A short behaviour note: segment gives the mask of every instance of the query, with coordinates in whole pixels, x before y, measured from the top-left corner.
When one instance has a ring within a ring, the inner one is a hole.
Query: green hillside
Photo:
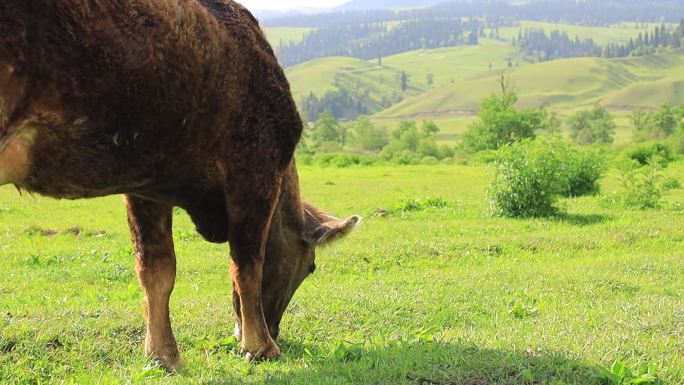
[[[559,109],[573,109],[599,102],[613,109],[631,109],[641,107],[656,107],[663,103],[678,104],[684,101],[684,56],[681,52],[676,54],[664,54],[651,57],[616,59],[580,58],[552,61],[515,68],[509,71],[509,78],[515,85],[521,96],[520,106],[536,106],[547,104]],[[377,118],[403,118],[469,114],[477,109],[481,100],[497,90],[496,71],[490,71],[438,87],[413,98],[408,99],[378,114]]]
[[[321,96],[330,91],[345,89],[356,94],[367,96],[367,106],[371,112],[378,112],[401,100],[406,97],[417,96],[425,90],[421,87],[410,85],[406,92],[402,92],[398,79],[401,71],[396,68],[378,65],[377,62],[371,62],[349,57],[329,57],[323,59],[315,60],[289,68],[286,72],[291,84],[294,97],[297,102],[310,93]]]
[[[308,62],[286,69],[297,102],[310,93],[321,97],[328,91],[346,90],[357,95],[368,95],[364,99],[375,123],[392,130],[404,119],[432,119],[442,128],[438,138],[444,144],[455,144],[462,133],[473,120],[482,99],[497,91],[497,76],[499,71],[506,70],[521,97],[519,106],[536,106],[547,104],[564,119],[579,108],[601,103],[614,112],[618,125],[616,144],[632,141],[632,130],[626,115],[636,108],[655,108],[664,103],[675,105],[684,102],[684,50],[648,56],[611,59],[588,57],[533,63],[523,57],[518,48],[510,44],[510,40],[517,35],[521,27],[541,28],[549,32],[558,29],[567,31],[570,36],[589,37],[600,43],[623,43],[640,33],[652,28],[655,24],[622,23],[605,27],[591,27],[523,21],[519,27],[501,28],[500,35],[509,42],[481,38],[478,46],[464,46],[407,52],[382,58],[382,65],[377,59],[368,61],[347,57],[329,57]],[[401,92],[398,76],[402,71],[408,75],[409,90]],[[270,38],[288,31],[275,29]]]
[[[523,20],[518,27],[505,27],[500,29],[500,37],[510,40],[517,37],[521,29],[531,28],[542,29],[548,32],[556,30],[567,32],[570,37],[578,37],[582,39],[592,38],[597,44],[603,45],[611,43],[621,44],[628,43],[631,37],[635,39],[640,32],[644,33],[651,30],[656,26],[660,26],[662,24],[652,23],[625,23],[615,24],[603,27],[595,26],[583,26],[567,24],[551,23],[535,21]]]
[[[517,49],[508,44],[494,40],[482,39],[479,46],[463,46],[430,50],[421,50],[408,52],[384,58],[383,64],[397,69],[406,71],[410,77],[411,83],[422,88],[428,88],[427,77],[432,73],[435,86],[448,84],[454,81],[461,80],[490,69],[500,69],[507,68],[509,59],[513,64],[525,64]]]
[[[488,70],[491,64],[493,69],[507,68],[509,60],[520,65],[522,59],[515,48],[500,42],[486,40],[481,46],[466,46],[429,50],[418,50],[383,58],[381,66],[377,60],[366,61],[349,57],[331,57],[315,60],[288,68],[286,72],[291,83],[295,100],[299,102],[302,98],[310,93],[321,96],[327,92],[344,88],[356,93],[368,94],[369,109],[374,112],[379,112],[394,104],[447,84],[462,80]],[[409,89],[402,93],[398,79],[403,70],[409,77]],[[428,74],[432,74],[434,85],[428,85]]]

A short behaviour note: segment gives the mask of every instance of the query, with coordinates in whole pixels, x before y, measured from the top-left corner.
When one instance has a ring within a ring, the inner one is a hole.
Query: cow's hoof
[[[145,356],[149,358],[157,365],[165,370],[170,373],[178,370],[184,366],[184,362],[181,358],[179,353],[177,349],[168,349],[168,352],[162,353],[158,351],[156,352],[151,349],[146,349]]]
[[[250,350],[243,347],[243,353],[244,351],[246,361],[249,362],[268,360],[274,360],[280,357],[281,352],[278,346],[272,341],[266,346],[262,348]]]
[[[178,356],[172,358],[164,357],[154,357],[153,362],[159,367],[170,373],[175,372],[180,369],[184,366],[184,361]]]

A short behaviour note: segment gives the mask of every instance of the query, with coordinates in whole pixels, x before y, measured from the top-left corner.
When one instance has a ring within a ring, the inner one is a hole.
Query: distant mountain
[[[263,10],[253,9],[255,10],[251,10],[254,15],[255,16],[260,20],[265,20],[280,17],[285,16],[289,13],[279,11],[267,10]]]
[[[385,9],[403,7],[426,6],[447,2],[449,0],[369,0],[353,0],[335,9],[338,11],[360,11],[380,9]]]
[[[291,16],[307,15],[311,15],[321,13],[333,12],[336,9],[332,8],[315,8],[310,7],[306,8],[298,8],[284,11],[253,9],[251,11],[258,19],[262,21],[279,18]]]

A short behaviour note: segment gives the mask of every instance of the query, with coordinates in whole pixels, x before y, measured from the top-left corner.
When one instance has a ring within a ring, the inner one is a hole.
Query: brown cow
[[[236,330],[247,358],[275,358],[281,353],[274,341],[284,311],[298,286],[314,269],[314,247],[350,233],[360,218],[337,219],[301,202],[293,153],[302,131],[302,123],[292,99],[288,83],[255,18],[235,1],[207,0],[1,0],[0,5],[0,184],[12,183],[23,189],[53,197],[72,199],[124,194],[137,257],[136,270],[144,291],[147,325],[145,352],[171,370],[181,362],[170,323],[168,307],[177,269],[171,233],[173,206],[181,207],[189,213],[201,235],[209,241],[231,245],[233,294],[237,321]]]

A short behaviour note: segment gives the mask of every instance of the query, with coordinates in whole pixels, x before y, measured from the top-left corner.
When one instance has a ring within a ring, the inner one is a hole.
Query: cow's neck
[[[303,231],[304,222],[303,209],[300,193],[299,180],[294,159],[287,170],[282,182],[280,198],[274,214],[271,226],[271,231],[269,235],[269,242],[278,241],[278,238],[285,237],[289,239],[289,237],[300,237]]]

